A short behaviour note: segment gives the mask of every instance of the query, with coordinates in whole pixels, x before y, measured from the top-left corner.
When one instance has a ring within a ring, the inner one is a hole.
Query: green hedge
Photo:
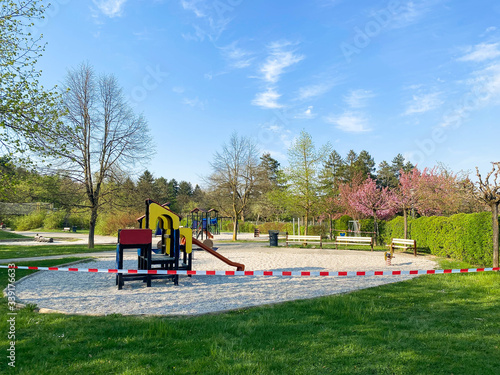
[[[348,230],[349,228],[348,223],[349,225],[349,221],[353,220],[352,217],[351,217],[347,215],[343,215],[343,216],[336,220],[334,220],[334,229],[339,230]]]
[[[277,230],[281,232],[286,232],[291,233],[293,232],[292,223],[282,222],[266,222],[258,225],[259,230],[260,228],[260,233],[265,234],[267,234],[269,230]]]
[[[424,249],[436,256],[449,257],[479,265],[492,265],[492,235],[491,212],[469,214],[459,214],[448,217],[437,216],[416,218],[418,219],[408,218],[408,238],[415,239],[419,249]],[[382,235],[384,242],[389,243],[392,238],[404,238],[404,217],[398,217],[384,224]]]
[[[238,221],[239,232],[242,233],[253,233],[255,228],[255,224],[248,222],[246,222]],[[228,220],[222,222],[221,227],[221,231],[224,232],[233,232],[233,229],[234,225],[232,221]]]

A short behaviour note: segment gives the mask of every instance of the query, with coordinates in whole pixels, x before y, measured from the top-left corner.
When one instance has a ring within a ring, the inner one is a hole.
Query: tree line
[[[460,212],[477,212],[485,208],[468,194],[471,183],[466,175],[453,173],[442,166],[420,170],[398,153],[390,162],[382,161],[378,165],[367,150],[358,152],[351,150],[343,157],[328,144],[317,149],[310,135],[303,130],[288,151],[288,165],[284,167],[268,153],[259,157],[255,144],[250,139],[233,134],[228,144],[223,145],[222,152],[214,154],[213,172],[207,179],[206,199],[215,205],[235,222],[249,218],[257,220],[289,220],[293,217],[302,217],[305,223],[334,219],[345,214],[357,219],[371,216],[375,220],[386,219],[400,212],[405,218],[408,214],[427,216],[436,214],[449,215]]]

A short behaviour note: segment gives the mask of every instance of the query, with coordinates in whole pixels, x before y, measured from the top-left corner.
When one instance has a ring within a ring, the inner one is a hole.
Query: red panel
[[[127,245],[151,244],[152,238],[152,229],[124,229],[120,231],[119,240],[120,244]]]

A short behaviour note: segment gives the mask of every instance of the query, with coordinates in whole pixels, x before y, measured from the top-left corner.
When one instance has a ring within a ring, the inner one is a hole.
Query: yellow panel
[[[189,228],[181,227],[183,228],[179,228],[180,234],[180,235],[185,237],[186,241],[185,248],[185,252],[189,254],[190,253],[192,252],[192,230]]]
[[[168,209],[156,203],[151,202],[149,206],[149,229],[156,230],[156,225],[158,218],[162,216],[169,217],[172,221],[172,225],[174,230],[179,228],[180,224],[179,217],[174,213]]]

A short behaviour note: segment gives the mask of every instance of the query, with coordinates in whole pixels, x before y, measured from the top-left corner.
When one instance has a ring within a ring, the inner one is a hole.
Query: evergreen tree
[[[168,197],[168,201],[170,204],[171,209],[176,213],[178,209],[177,204],[177,199],[179,188],[178,182],[175,179],[171,179],[168,183],[167,187]]]
[[[150,198],[161,204],[164,204],[169,202],[170,201],[169,190],[169,186],[168,182],[165,178],[161,177],[154,179],[153,185],[152,188],[153,194]]]
[[[280,163],[276,159],[272,158],[270,153],[264,153],[260,158],[260,165],[264,173],[266,179],[273,185],[277,184],[279,170],[280,168]]]
[[[344,164],[341,166],[340,171],[341,179],[342,183],[351,183],[351,182],[356,174],[356,164],[358,157],[357,153],[353,150],[351,149],[344,160]]]
[[[397,179],[393,172],[393,168],[384,160],[379,164],[377,172],[377,185],[380,187],[389,187],[393,188],[397,186]]]
[[[184,213],[186,212],[186,208],[191,199],[191,198],[193,194],[193,188],[191,183],[184,181],[180,181],[179,186],[177,198],[177,208],[179,215],[180,213]]]
[[[373,177],[373,174],[372,174],[375,170],[375,164],[374,160],[370,154],[366,151],[362,150],[358,156],[355,162],[355,172],[357,172],[364,176],[371,178]]]
[[[327,160],[324,164],[323,168],[319,174],[320,186],[323,195],[331,196],[332,195],[338,194],[338,188],[341,181],[341,174],[344,163],[343,159],[337,151],[333,150],[329,155]]]
[[[137,184],[137,194],[139,198],[143,203],[148,198],[152,199],[155,195],[154,190],[154,182],[155,180],[152,174],[147,169],[139,178]]]

